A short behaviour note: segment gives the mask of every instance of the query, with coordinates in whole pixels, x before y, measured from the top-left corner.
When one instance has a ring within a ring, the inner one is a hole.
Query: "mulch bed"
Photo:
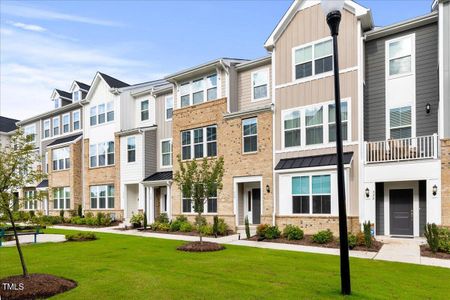
[[[177,250],[191,252],[208,252],[224,250],[226,248],[225,247],[219,244],[211,242],[207,242],[203,241],[202,243],[198,241],[194,242],[191,242],[178,247]]]
[[[27,278],[20,275],[12,276],[0,279],[0,299],[38,299],[47,298],[57,294],[63,293],[76,287],[78,285],[75,281],[46,274],[30,274]]]
[[[421,252],[421,256],[434,258],[445,259],[450,259],[450,255],[449,253],[439,252],[433,253],[429,247],[428,245],[421,245],[420,248]]]
[[[329,248],[335,248],[339,249],[340,245],[338,240],[336,239],[329,243],[323,244],[314,243],[312,240],[312,235],[304,235],[304,238],[300,240],[289,240],[283,237],[276,239],[265,239],[260,241],[264,242],[281,243],[307,246],[311,246]],[[383,243],[377,241],[373,241],[372,247],[368,248],[364,246],[357,246],[350,250],[377,252],[381,249]],[[255,241],[259,241],[257,236],[253,236],[248,240]]]
[[[194,231],[189,232],[173,231],[164,231],[148,229],[145,230],[142,228],[137,229],[142,232],[156,233],[167,234],[181,235],[188,236],[199,236],[198,232]],[[213,235],[202,235],[203,237],[214,238],[216,237]],[[227,236],[234,233],[231,231],[230,231],[224,236]],[[217,238],[222,237],[224,237],[220,235],[218,235]]]

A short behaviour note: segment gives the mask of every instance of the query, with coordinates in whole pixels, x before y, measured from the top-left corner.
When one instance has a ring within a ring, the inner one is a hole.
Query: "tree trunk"
[[[199,212],[198,215],[197,219],[198,227],[198,231],[201,245],[203,243],[201,229],[201,212]]]
[[[7,209],[8,214],[12,225],[16,242],[16,246],[18,251],[22,267],[23,275],[24,277],[28,277],[28,273],[23,255],[21,249],[19,239],[17,233],[16,227],[14,221],[13,216],[10,209]]]

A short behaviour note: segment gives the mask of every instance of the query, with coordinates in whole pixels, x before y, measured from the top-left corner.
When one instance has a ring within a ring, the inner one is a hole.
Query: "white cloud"
[[[4,5],[2,8],[2,13],[7,15],[34,19],[49,20],[57,20],[73,22],[104,26],[118,27],[123,26],[123,24],[116,22],[108,20],[103,20],[95,18],[90,18],[77,15],[69,14],[29,7],[14,5]]]
[[[26,30],[38,32],[42,32],[46,31],[46,29],[38,25],[31,24],[27,24],[19,22],[11,22],[10,24],[16,27]]]

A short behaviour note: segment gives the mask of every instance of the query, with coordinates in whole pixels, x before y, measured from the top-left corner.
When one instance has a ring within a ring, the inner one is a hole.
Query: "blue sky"
[[[68,90],[72,81],[76,79],[90,84],[97,69],[129,83],[136,83],[158,78],[187,67],[220,57],[257,58],[265,55],[264,42],[292,1],[80,1],[2,1],[0,7],[0,115],[22,119],[51,109],[50,96],[53,88]],[[359,4],[371,8],[376,26],[383,26],[430,12],[431,0],[402,1],[388,0],[359,0]]]

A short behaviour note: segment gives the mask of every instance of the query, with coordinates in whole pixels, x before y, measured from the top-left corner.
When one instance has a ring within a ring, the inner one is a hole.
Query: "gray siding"
[[[417,28],[367,42],[365,46],[365,78],[364,101],[364,140],[369,141],[386,140],[386,134],[385,130],[386,122],[385,110],[386,106],[385,99],[386,88],[385,83],[385,41],[408,34],[415,33],[416,39],[416,130],[416,136],[431,135],[438,132],[438,107],[439,103],[438,84],[438,30],[437,23],[433,23]],[[431,111],[428,115],[424,108],[428,102],[431,106]]]
[[[145,165],[144,174],[144,178],[147,177],[156,172],[157,168],[156,166],[157,164],[157,142],[156,135],[157,131],[155,130],[149,130],[144,133],[144,167]]]
[[[376,235],[384,235],[384,183],[376,183]]]

